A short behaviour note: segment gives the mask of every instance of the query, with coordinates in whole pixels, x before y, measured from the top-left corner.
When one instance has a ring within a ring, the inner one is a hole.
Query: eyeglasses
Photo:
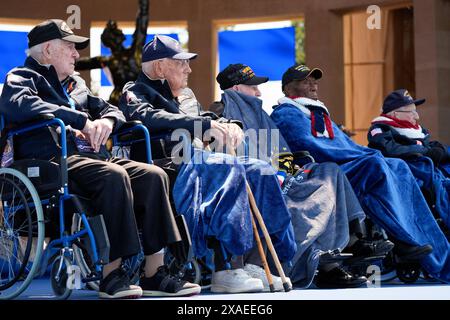
[[[169,60],[176,61],[174,62],[181,66],[189,66],[190,60],[188,59],[172,59],[172,58]]]

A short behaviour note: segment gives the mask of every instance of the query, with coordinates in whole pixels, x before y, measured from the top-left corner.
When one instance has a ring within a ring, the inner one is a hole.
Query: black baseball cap
[[[27,35],[28,39],[28,49],[34,46],[50,40],[56,39],[60,39],[74,43],[77,50],[83,49],[87,47],[89,43],[89,38],[84,37],[75,35],[69,27],[65,21],[58,19],[50,19],[36,25]]]
[[[181,44],[176,40],[168,36],[162,35],[155,35],[153,39],[145,45],[144,45],[142,57],[142,62],[151,61],[166,58],[181,60],[189,60],[193,59],[197,57],[197,53],[192,53],[186,52],[182,49]]]
[[[322,70],[315,68],[311,69],[305,65],[297,64],[293,66],[292,66],[286,70],[282,77],[282,90],[284,90],[285,85],[295,80],[303,80],[310,76],[314,77],[315,79],[319,79],[321,78],[323,74]]]
[[[221,89],[225,90],[239,84],[252,85],[258,85],[266,82],[270,79],[268,77],[264,77],[256,76],[253,70],[249,66],[242,64],[230,64],[223,70],[217,75],[216,79],[219,84]]]
[[[383,114],[386,114],[397,109],[407,105],[414,104],[418,106],[422,104],[427,100],[423,99],[418,99],[414,100],[406,89],[399,89],[390,93],[385,99],[383,103],[382,110]]]

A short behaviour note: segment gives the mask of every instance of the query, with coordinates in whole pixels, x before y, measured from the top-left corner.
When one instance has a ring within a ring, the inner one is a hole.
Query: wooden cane
[[[287,281],[287,280],[277,254],[275,250],[269,234],[264,222],[261,214],[258,208],[253,194],[247,181],[246,184],[249,199],[253,214],[256,216],[259,225],[261,229],[266,240],[267,245],[270,252],[274,261],[276,268],[282,280],[284,290],[287,292],[291,290],[291,288]]]
[[[291,290],[291,287],[287,281],[285,274],[278,257],[263,219],[261,214],[258,208],[252,191],[249,185],[248,181],[246,181],[246,187],[251,208],[254,216],[256,216],[259,225],[262,231],[268,247],[269,251],[271,254],[277,270],[282,280],[284,290],[287,292]],[[272,277],[270,270],[266,271],[266,275],[268,279]],[[231,149],[231,155],[236,156],[236,153],[234,149]],[[262,260],[267,260],[263,251],[263,255],[261,256]],[[262,258],[264,255],[264,259]]]
[[[251,218],[252,222],[253,230],[255,237],[259,254],[262,261],[263,267],[269,284],[270,292],[275,292],[272,275],[268,266],[267,260],[266,257],[259,234],[256,223],[254,219],[254,215],[252,213]]]

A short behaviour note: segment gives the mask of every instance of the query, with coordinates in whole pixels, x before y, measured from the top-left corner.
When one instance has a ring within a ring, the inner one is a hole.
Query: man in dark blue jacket
[[[450,225],[450,179],[442,166],[450,161],[450,156],[446,146],[437,141],[431,141],[429,131],[419,125],[419,115],[416,108],[425,102],[425,99],[413,99],[406,89],[400,89],[390,93],[385,99],[382,108],[382,114],[373,120],[368,135],[369,147],[380,150],[386,157],[402,158],[406,161],[430,204],[432,209],[436,210],[440,218],[438,221],[442,222],[448,229]]]
[[[140,120],[147,126],[151,133],[167,132],[169,136],[161,142],[161,146],[166,156],[176,159],[178,155],[171,139],[180,129],[191,136],[203,146],[202,142],[210,139],[206,136],[211,132],[215,139],[213,143],[217,148],[211,147],[217,152],[213,154],[195,149],[194,156],[179,166],[176,174],[173,194],[177,210],[186,217],[192,235],[194,252],[200,258],[206,254],[207,235],[216,240],[232,255],[239,256],[247,252],[253,247],[253,236],[246,183],[251,187],[257,203],[281,260],[290,260],[295,252],[295,245],[290,217],[283,198],[274,170],[267,163],[254,159],[243,160],[221,153],[224,146],[234,149],[242,141],[243,133],[237,122],[218,117],[214,114],[190,115],[180,107],[180,97],[187,86],[188,77],[191,72],[189,63],[197,54],[183,51],[178,41],[166,36],[158,35],[144,47],[142,61],[142,71],[135,82],[128,83],[124,88],[119,106],[129,120]],[[260,277],[251,277],[239,263],[231,270],[226,270],[223,260],[217,259],[212,277],[212,291],[229,293],[268,290],[268,286],[263,287],[264,274]],[[276,291],[284,288],[278,276],[274,282]],[[220,253],[213,241],[212,247],[216,248],[216,258]]]
[[[75,60],[79,57],[77,49],[85,48],[88,44],[89,39],[75,35],[63,20],[52,19],[42,22],[33,28],[28,35],[29,56],[22,67],[15,68],[8,73],[0,100],[0,111],[3,115],[8,126],[19,125],[35,119],[44,114],[52,114],[63,121],[68,128],[68,175],[70,184],[76,183],[78,192],[90,198],[95,213],[103,215],[110,242],[110,263],[104,266],[99,292],[100,298],[115,298],[134,297],[143,295],[182,295],[198,293],[201,287],[177,280],[169,275],[163,263],[162,249],[170,243],[174,243],[181,240],[169,202],[168,192],[168,176],[156,166],[117,158],[111,158],[105,147],[106,142],[113,129],[119,128],[125,121],[123,114],[114,106],[97,97],[93,96],[81,78],[74,73]],[[57,161],[60,147],[57,132],[51,128],[44,128],[16,139],[14,143],[14,159],[33,158]],[[142,217],[143,241],[143,249],[146,257],[145,276],[140,282],[141,287],[132,285],[121,267],[121,258],[137,254],[140,250],[140,246],[135,217],[134,208],[138,209]]]

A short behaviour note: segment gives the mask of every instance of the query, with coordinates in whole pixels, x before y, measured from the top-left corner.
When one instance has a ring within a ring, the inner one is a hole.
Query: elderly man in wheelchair
[[[84,281],[100,280],[99,293],[100,298],[123,298],[164,295],[179,296],[200,293],[200,287],[170,275],[163,261],[163,247],[173,244],[174,249],[182,241],[169,200],[169,182],[166,174],[154,165],[111,157],[105,146],[110,134],[125,125],[125,117],[116,107],[93,95],[79,76],[74,73],[74,64],[79,55],[77,50],[87,47],[89,39],[75,35],[63,20],[46,20],[34,27],[28,34],[29,55],[22,67],[15,68],[8,73],[0,100],[0,112],[4,118],[6,127],[11,129],[14,145],[13,167],[20,168],[30,177],[39,176],[38,165],[24,164],[22,159],[36,159],[40,161],[53,161],[67,171],[61,170],[62,189],[56,193],[63,194],[62,201],[50,199],[46,204],[50,206],[58,205],[64,208],[64,199],[89,199],[90,215],[101,215],[99,226],[105,225],[104,243],[109,244],[109,253],[99,255],[94,253],[96,268]],[[141,249],[136,219],[141,222],[143,252],[145,256],[144,274],[140,281],[140,286],[133,285],[122,266],[123,259],[138,254]],[[77,240],[67,236],[68,230],[64,229],[64,216],[61,208],[60,235],[59,244],[62,248],[59,261],[54,268],[58,281],[63,266],[71,263],[64,252]],[[6,201],[2,201],[2,229],[7,215]],[[95,244],[101,242],[97,233],[89,251],[98,251]],[[55,119],[38,123],[32,122],[52,114]],[[8,191],[18,184],[13,182],[10,188],[3,190],[2,200],[8,198]],[[79,201],[74,200],[76,212],[83,212]],[[83,214],[82,222],[86,227],[90,224]],[[80,196],[76,198],[68,192],[69,188]],[[36,225],[40,225],[42,219],[33,218]],[[61,294],[66,294],[66,290],[60,286]],[[26,194],[22,197],[25,203],[27,198]],[[92,229],[88,235],[93,239]],[[4,177],[2,181],[11,181]]]

